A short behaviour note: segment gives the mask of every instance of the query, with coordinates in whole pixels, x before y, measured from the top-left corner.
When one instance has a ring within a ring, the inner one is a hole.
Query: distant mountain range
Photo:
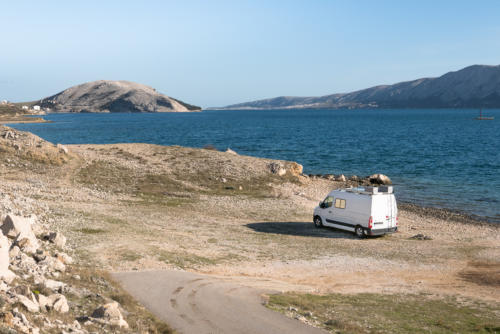
[[[328,109],[359,108],[487,108],[500,108],[500,66],[474,65],[457,71],[448,73],[436,78],[425,78],[389,85],[382,85],[349,93],[334,94],[318,97],[293,97],[285,96],[237,104],[215,109],[277,109],[312,108]]]
[[[180,112],[201,111],[200,107],[191,105],[158,92],[153,88],[137,83],[126,81],[116,81],[100,80],[71,87],[55,95],[40,100],[38,104],[43,108],[50,108],[50,111],[61,112]]]

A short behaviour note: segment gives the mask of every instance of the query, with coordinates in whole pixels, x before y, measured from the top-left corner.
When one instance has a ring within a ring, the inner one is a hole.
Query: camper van
[[[328,195],[314,210],[313,221],[315,226],[318,228],[325,226],[332,227],[353,232],[359,237],[383,235],[396,232],[398,224],[397,205],[392,186],[383,186],[379,187],[372,187],[339,189],[331,191]]]

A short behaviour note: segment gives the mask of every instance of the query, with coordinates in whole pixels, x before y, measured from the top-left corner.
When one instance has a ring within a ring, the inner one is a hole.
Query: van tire
[[[318,228],[322,228],[323,226],[322,220],[320,216],[315,216],[313,220],[314,224],[315,227]]]
[[[358,225],[355,228],[354,234],[359,238],[361,239],[365,238],[364,230],[362,226]]]

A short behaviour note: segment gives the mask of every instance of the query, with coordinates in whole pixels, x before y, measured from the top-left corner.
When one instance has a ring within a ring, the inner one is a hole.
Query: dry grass
[[[447,334],[458,333],[495,333],[500,331],[500,320],[497,315],[500,310],[499,305],[493,306],[470,301],[467,306],[453,298],[438,299],[423,295],[396,295],[364,294],[346,295],[338,294],[320,295],[289,293],[280,295],[271,295],[267,306],[290,316],[301,315],[312,323],[333,333],[423,333]]]

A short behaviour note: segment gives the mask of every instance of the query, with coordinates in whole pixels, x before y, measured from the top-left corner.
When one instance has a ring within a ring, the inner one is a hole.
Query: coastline
[[[472,215],[461,211],[448,208],[441,208],[429,206],[426,206],[409,202],[402,201],[398,201],[398,208],[408,212],[411,212],[423,217],[427,217],[438,218],[447,221],[451,221],[468,224],[472,224],[482,226],[500,227],[500,224],[492,220],[488,217],[476,215]]]
[[[24,116],[8,117],[1,117],[0,115],[0,125],[11,124],[17,124],[36,123],[51,123],[51,121],[46,120],[42,117],[29,117],[30,115],[25,116],[23,115]]]
[[[495,226],[500,226],[500,223],[492,219],[492,217],[472,214],[457,209],[444,207],[438,207],[430,205],[424,205],[408,201],[398,200],[398,208],[421,215],[436,218],[461,222],[480,224],[489,224]],[[0,125],[16,124],[39,123],[51,123],[54,121],[42,119],[42,117],[36,118],[28,117],[24,117],[21,119],[13,119],[3,120],[0,116]],[[344,185],[356,187],[358,186],[377,185],[373,184],[367,183],[367,177],[362,177],[354,175],[347,179]],[[334,180],[335,176],[332,174],[305,174],[308,178],[317,179]],[[356,177],[358,181],[353,181],[351,177]],[[255,158],[266,159],[270,158],[255,157]],[[159,146],[170,147],[167,145],[157,145]],[[132,145],[141,143],[127,143]],[[84,145],[93,145],[91,144],[81,144]],[[113,144],[103,144],[106,145],[115,145]],[[33,133],[27,132],[33,135]]]

